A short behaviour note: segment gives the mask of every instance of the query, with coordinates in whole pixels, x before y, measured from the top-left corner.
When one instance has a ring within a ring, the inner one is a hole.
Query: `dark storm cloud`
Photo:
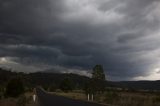
[[[0,8],[1,16],[0,18],[1,22],[0,21],[1,26],[1,30],[4,32],[14,34],[20,34],[24,35],[31,34],[36,34],[45,33],[51,30],[54,26],[56,22],[58,19],[57,14],[62,11],[59,7],[61,7],[61,3],[60,0],[54,0],[54,4],[53,2],[51,6],[50,4],[51,0],[44,0],[46,1],[40,0],[11,0],[13,1],[7,0],[1,0]]]
[[[160,66],[153,66],[153,64],[157,64],[157,52],[160,47],[156,47],[159,43],[158,36],[159,22],[160,24],[159,15],[157,14],[160,5],[158,0],[100,0],[102,1],[94,0],[83,0],[79,1],[71,0],[34,0],[0,0],[0,57],[16,57],[14,61],[22,65],[27,64],[35,66],[38,64],[45,65],[52,69],[61,70],[65,69],[69,71],[75,69],[75,72],[92,69],[93,66],[97,64],[102,64],[106,73],[111,80],[130,80],[140,76],[146,76],[150,75],[150,72]],[[152,50],[155,56],[151,54]]]

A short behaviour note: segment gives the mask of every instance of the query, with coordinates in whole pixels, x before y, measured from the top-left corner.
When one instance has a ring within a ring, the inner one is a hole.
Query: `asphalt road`
[[[75,100],[59,96],[53,95],[50,94],[44,91],[39,88],[36,89],[36,90],[38,98],[39,105],[42,106],[103,106],[103,105],[92,103],[83,101]]]

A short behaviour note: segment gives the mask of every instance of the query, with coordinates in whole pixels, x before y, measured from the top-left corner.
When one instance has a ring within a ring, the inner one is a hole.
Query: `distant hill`
[[[56,86],[58,87],[62,81],[63,80],[66,78],[69,78],[75,86],[77,89],[81,89],[84,88],[86,82],[87,82],[91,79],[85,76],[81,76],[76,74],[71,74],[63,73],[65,74],[59,73],[52,73],[44,72],[46,73],[40,72],[31,73],[27,74],[23,73],[13,72],[0,68],[0,84],[2,85],[6,85],[7,82],[11,79],[15,77],[22,77],[23,80],[26,86],[45,86],[43,87],[52,86]]]
[[[114,87],[125,88],[126,88],[134,90],[160,90],[160,81],[159,80],[157,81],[127,81],[113,82],[109,82],[110,85]]]
[[[82,76],[74,74],[70,74],[54,73],[42,73],[38,72],[36,73],[32,73],[28,74],[29,82],[35,85],[42,85],[46,86],[53,85],[59,86],[63,79],[64,80],[65,78],[69,78],[75,86],[76,88],[80,88],[80,89],[84,88],[85,83],[89,81],[89,78],[85,76]]]
[[[20,73],[8,71],[4,69],[0,68],[0,85],[5,85],[10,79],[18,76],[23,78],[24,81],[26,86],[39,86],[37,85],[44,86],[51,86],[51,85],[55,86],[59,86],[59,85],[63,79],[67,78],[71,79],[73,83],[77,89],[83,89],[85,85],[89,80],[90,82],[90,78],[85,76],[81,76],[76,74],[70,74],[54,73],[44,72],[46,73],[41,72],[31,73],[30,74]],[[136,90],[160,90],[160,81],[119,81],[121,82],[106,81],[106,86],[111,87],[120,88],[124,88]]]

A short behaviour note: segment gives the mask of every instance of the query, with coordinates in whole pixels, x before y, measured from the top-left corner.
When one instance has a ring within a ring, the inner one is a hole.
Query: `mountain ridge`
[[[84,88],[85,84],[91,80],[92,79],[86,76],[79,75],[71,73],[52,73],[40,72],[28,73],[28,74],[20,72],[14,72],[3,69],[0,68],[0,82],[1,84],[5,84],[5,82],[7,82],[12,78],[16,77],[17,76],[22,76],[26,83],[27,84],[31,86],[37,85],[41,85],[45,86],[54,85],[59,86],[60,82],[66,78],[70,78],[76,86],[77,88],[82,89]],[[152,81],[140,80],[142,81],[106,81],[106,85],[107,87],[122,88],[126,89],[141,90],[160,90],[160,80]]]

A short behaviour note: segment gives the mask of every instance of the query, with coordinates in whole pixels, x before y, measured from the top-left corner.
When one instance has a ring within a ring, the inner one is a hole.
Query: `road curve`
[[[39,88],[36,89],[36,90],[38,98],[39,105],[42,106],[104,106],[102,105],[93,103],[77,100],[75,100],[67,98],[60,96],[52,95],[47,93],[41,89]]]

